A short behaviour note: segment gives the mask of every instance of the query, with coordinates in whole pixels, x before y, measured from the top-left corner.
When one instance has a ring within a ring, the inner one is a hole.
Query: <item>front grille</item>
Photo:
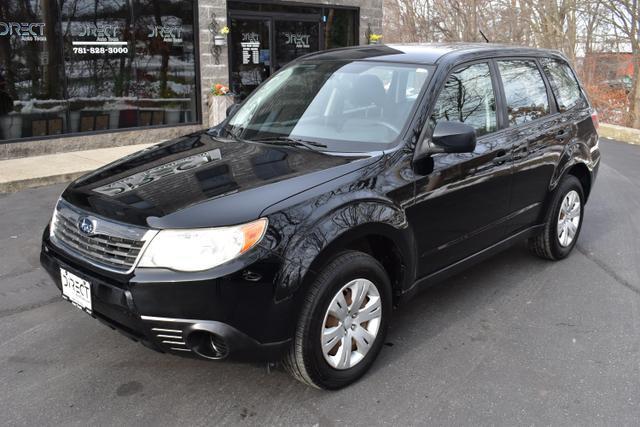
[[[118,272],[127,272],[133,269],[145,244],[145,237],[147,230],[142,228],[119,223],[93,216],[74,207],[61,200],[55,209],[51,232],[52,241],[61,248],[84,260],[106,269]],[[85,217],[90,218],[95,225],[95,230],[90,234],[86,234],[79,229],[78,222]]]

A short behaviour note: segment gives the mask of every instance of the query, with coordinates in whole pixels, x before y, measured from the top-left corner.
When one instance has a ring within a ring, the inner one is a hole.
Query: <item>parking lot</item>
[[[577,250],[565,261],[555,263],[533,258],[522,244],[422,293],[395,313],[388,341],[372,370],[359,383],[338,392],[323,392],[300,385],[279,368],[269,371],[263,365],[193,360],[156,353],[111,330],[63,300],[38,263],[40,235],[63,185],[0,195],[0,425],[62,424],[66,425],[287,424],[319,425],[348,424],[572,424],[638,424],[640,407],[640,146],[602,141],[603,165],[589,202]]]

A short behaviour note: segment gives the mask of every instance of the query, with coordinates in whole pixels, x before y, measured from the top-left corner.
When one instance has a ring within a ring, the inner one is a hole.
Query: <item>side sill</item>
[[[523,230],[474,254],[467,257],[437,271],[419,279],[409,288],[401,294],[401,301],[404,302],[412,297],[419,291],[467,269],[467,268],[484,260],[506,249],[516,243],[524,239],[535,235],[544,228],[544,224],[539,224]]]

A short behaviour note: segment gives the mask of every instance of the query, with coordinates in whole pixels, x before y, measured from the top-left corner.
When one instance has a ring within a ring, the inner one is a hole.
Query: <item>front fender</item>
[[[318,273],[314,268],[324,263],[334,254],[342,248],[348,247],[349,243],[367,236],[380,236],[392,241],[398,250],[405,266],[404,283],[415,278],[415,245],[413,235],[403,210],[385,200],[368,199],[350,203],[330,209],[318,205],[313,217],[318,219],[308,223],[292,224],[290,215],[283,213],[275,214],[271,220],[274,225],[288,223],[287,227],[295,227],[295,230],[288,229],[284,234],[292,236],[282,249],[281,255],[285,260],[278,278],[277,298],[286,298],[290,296]]]

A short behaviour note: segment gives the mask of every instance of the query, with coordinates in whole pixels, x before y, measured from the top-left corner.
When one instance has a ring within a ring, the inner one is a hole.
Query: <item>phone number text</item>
[[[128,54],[128,47],[73,47],[73,52],[76,54]]]

